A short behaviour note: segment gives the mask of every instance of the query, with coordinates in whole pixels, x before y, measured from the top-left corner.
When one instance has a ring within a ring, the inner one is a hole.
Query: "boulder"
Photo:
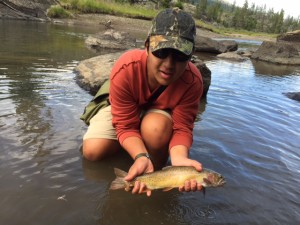
[[[284,94],[291,99],[295,100],[300,102],[300,92],[289,92],[287,93],[282,93]]]
[[[290,42],[296,42],[300,44],[300,30],[296,30],[294,31],[293,31],[282,34],[278,36],[277,37],[277,42],[285,41]]]
[[[99,88],[104,82],[105,80],[109,78],[110,72],[115,62],[120,56],[124,52],[118,52],[116,53],[105,54],[81,61],[78,65],[74,70],[76,74],[76,80],[79,86],[88,91],[91,95],[95,95]],[[203,97],[205,97],[209,89],[211,81],[211,72],[203,62],[197,58],[193,57],[193,62],[197,67],[200,71],[202,75],[204,84],[204,90]]]
[[[222,53],[216,56],[219,58],[226,59],[230,60],[239,61],[239,62],[247,60],[248,58],[243,56],[239,54],[237,53],[239,52],[225,52],[227,53]]]
[[[119,52],[115,53],[105,54],[81,61],[78,65],[74,70],[76,74],[76,80],[79,86],[88,91],[93,95],[95,95],[99,88],[109,77],[111,69],[115,62],[120,56],[123,52]]]
[[[110,29],[103,32],[105,33],[101,32],[94,35],[90,35],[85,41],[85,43],[90,49],[95,50],[98,52],[104,49],[120,50],[124,50],[136,47],[136,39],[131,37],[130,37],[129,33],[125,32],[120,32],[113,30],[115,29]]]
[[[201,73],[203,81],[203,93],[202,97],[205,97],[207,95],[211,82],[211,72],[210,70],[203,61],[199,60],[197,57],[193,57],[191,61],[193,62]]]
[[[220,41],[214,40],[210,38],[201,36],[197,36],[196,39],[195,51],[197,52],[201,52],[218,53],[216,54],[223,53],[232,51],[236,51],[238,49],[238,45],[237,42],[230,40],[222,40]]]
[[[278,42],[264,41],[258,49],[252,54],[251,58],[274,63],[278,64],[293,65],[300,65],[300,56],[297,48],[291,43],[282,42]]]

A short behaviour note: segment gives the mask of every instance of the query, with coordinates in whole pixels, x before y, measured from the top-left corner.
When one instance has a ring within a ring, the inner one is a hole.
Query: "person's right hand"
[[[132,166],[131,166],[127,175],[124,179],[124,180],[129,181],[131,181],[136,177],[145,173],[149,173],[154,171],[154,167],[150,159],[149,159],[145,157],[141,157],[134,161],[134,162]],[[146,192],[146,193],[148,197],[151,196],[151,190],[148,190],[145,184],[138,181],[135,181],[134,188],[133,186],[132,193],[135,194],[139,193],[140,194]]]

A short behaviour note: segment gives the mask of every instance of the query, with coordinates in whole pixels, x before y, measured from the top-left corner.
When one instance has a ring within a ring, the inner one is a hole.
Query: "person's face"
[[[160,85],[168,85],[173,82],[177,80],[183,73],[185,69],[190,58],[186,56],[182,53],[173,49],[163,49],[163,52],[158,52],[158,55],[156,50],[153,54],[150,50],[148,50],[147,67],[148,79],[150,88],[154,89]]]

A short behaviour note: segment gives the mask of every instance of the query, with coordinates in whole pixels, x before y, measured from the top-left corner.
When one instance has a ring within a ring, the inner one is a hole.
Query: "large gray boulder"
[[[79,86],[86,90],[93,95],[95,95],[99,88],[104,82],[104,81],[108,79],[112,68],[115,62],[120,56],[123,52],[119,52],[115,53],[105,54],[81,61],[78,65],[74,70],[76,74],[76,80]]]
[[[278,42],[264,41],[261,45],[257,50],[257,51],[252,54],[251,58],[264,61],[278,64],[293,65],[300,65],[300,56],[297,47],[291,43],[282,42]]]
[[[252,56],[252,59],[256,59],[269,62],[278,64],[291,65],[300,65],[300,30],[296,30],[296,31],[289,32],[282,34],[278,36],[276,42],[265,41],[262,44]]]
[[[104,81],[108,79],[112,68],[115,62],[120,56],[124,52],[118,52],[116,53],[105,54],[81,61],[78,65],[74,70],[76,74],[76,80],[79,86],[88,91],[90,94],[95,95],[99,88],[104,82]],[[211,72],[205,64],[200,60],[196,58],[193,58],[193,62],[197,67],[200,71],[202,75],[204,84],[204,90],[203,97],[205,97],[208,91],[211,81]]]
[[[230,40],[223,40],[219,41],[206,37],[201,36],[197,36],[196,39],[195,51],[198,52],[203,52],[216,53],[218,54],[228,52],[235,51],[238,49],[238,45],[237,42]]]
[[[87,47],[98,52],[106,49],[119,50],[124,50],[136,47],[136,39],[131,37],[128,32],[122,32],[116,31],[113,29],[107,29],[109,30],[92,35],[90,35],[85,41],[85,45],[86,43]]]

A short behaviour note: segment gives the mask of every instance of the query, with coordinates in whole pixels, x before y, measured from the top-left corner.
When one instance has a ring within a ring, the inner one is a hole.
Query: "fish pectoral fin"
[[[172,190],[174,188],[172,187],[166,187],[168,188],[164,188],[162,191],[166,192]]]
[[[203,180],[207,187],[208,186],[212,184],[212,183],[209,179],[205,178],[203,178]],[[204,185],[203,184],[203,186],[204,186]]]

